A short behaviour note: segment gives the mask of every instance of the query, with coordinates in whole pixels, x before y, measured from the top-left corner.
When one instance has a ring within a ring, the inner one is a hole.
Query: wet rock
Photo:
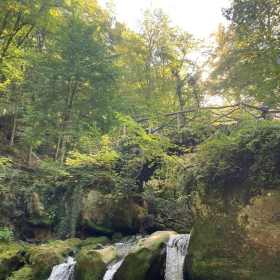
[[[146,238],[141,239],[134,248],[132,248],[126,256],[122,264],[114,276],[114,280],[121,280],[125,279],[134,280],[157,280],[164,279],[164,265],[166,254],[166,248],[170,235],[174,233],[170,231],[164,231],[162,232],[157,232]]]
[[[72,250],[73,249],[69,246],[68,242],[62,241],[57,240],[48,244],[45,244],[37,246],[30,246],[26,248],[27,256],[29,262],[32,269],[32,275],[34,279],[39,280],[46,280],[50,276],[53,266],[63,263],[65,258],[69,255]]]
[[[76,280],[85,280],[89,279],[94,280],[102,280],[106,272],[108,266],[114,264],[118,261],[120,257],[116,249],[112,246],[107,247],[99,250],[95,250],[95,245],[91,245],[82,248],[81,250],[77,255],[75,259],[77,263],[76,263],[74,271],[75,277]]]

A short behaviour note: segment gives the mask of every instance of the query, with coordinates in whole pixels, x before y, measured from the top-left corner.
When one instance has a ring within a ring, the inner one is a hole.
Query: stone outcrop
[[[32,277],[37,280],[46,280],[50,276],[53,266],[63,263],[65,258],[72,252],[72,248],[69,246],[69,242],[57,240],[48,244],[44,244],[37,246],[31,246],[27,247],[26,252],[27,258],[30,265],[32,269]]]
[[[81,227],[86,228],[90,230],[95,233],[109,234],[113,234],[118,231],[126,233],[136,233],[140,230],[141,226],[145,219],[147,215],[147,211],[145,205],[142,207],[132,201],[132,199],[120,198],[114,198],[116,199],[109,198],[104,195],[99,191],[90,189],[82,198],[81,217]]]
[[[193,280],[203,279],[204,280],[212,279],[233,280],[273,280],[278,279],[280,272],[280,213],[279,209],[280,201],[280,188],[276,187],[270,187],[266,189],[262,189],[256,194],[252,195],[251,190],[252,185],[244,184],[239,184],[225,185],[219,188],[218,185],[211,185],[211,186],[202,183],[191,198],[190,205],[193,217],[193,227],[190,242],[190,249],[186,258],[185,264],[189,275]]]
[[[134,248],[132,248],[126,256],[122,264],[114,276],[114,280],[121,280],[125,279],[134,280],[159,280],[164,279],[164,264],[166,256],[166,246],[170,236],[174,232],[168,231],[164,231],[162,232],[157,232],[146,238],[141,239]]]
[[[27,211],[29,219],[29,224],[36,226],[49,227],[52,223],[53,225],[53,220],[45,209],[44,205],[40,200],[40,198],[38,194],[34,192],[30,198],[30,199],[27,204]]]
[[[77,255],[75,259],[76,260],[75,271],[75,280],[85,280],[89,279],[94,280],[102,280],[106,272],[108,265],[112,265],[118,261],[120,257],[116,249],[112,246],[107,247],[99,250],[95,250],[95,245],[88,245],[90,246],[83,247]]]

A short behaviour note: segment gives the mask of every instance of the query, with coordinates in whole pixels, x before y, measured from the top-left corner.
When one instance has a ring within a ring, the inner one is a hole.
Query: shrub
[[[14,238],[13,233],[11,230],[6,227],[2,227],[4,228],[0,228],[0,241],[9,242],[11,242],[13,239]]]

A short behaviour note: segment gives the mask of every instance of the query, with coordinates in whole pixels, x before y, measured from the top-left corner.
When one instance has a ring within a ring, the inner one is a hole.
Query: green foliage
[[[216,35],[217,46],[211,60],[213,70],[212,75],[212,89],[216,95],[218,91],[223,95],[238,102],[244,98],[250,98],[259,102],[264,102],[268,105],[275,106],[279,101],[279,75],[280,71],[279,56],[279,32],[278,28],[280,19],[279,14],[279,2],[274,0],[249,0],[245,1],[233,0],[230,8],[224,11],[224,14],[231,23],[227,28],[221,26]]]
[[[280,183],[279,170],[280,172],[280,140],[279,136],[280,128],[280,124],[266,121],[261,121],[254,124],[243,123],[240,127],[234,130],[228,135],[217,132],[214,136],[198,147],[198,152],[188,169],[186,179],[188,183],[193,186],[198,185],[200,181],[209,182],[213,181],[222,182],[233,180],[242,181],[246,180],[255,182],[255,186],[261,187],[278,184]]]
[[[189,33],[172,26],[169,17],[160,9],[147,9],[143,14],[140,24],[140,28],[139,32],[133,32],[124,26],[119,26],[120,39],[117,45],[117,50],[121,55],[118,63],[122,66],[122,73],[120,83],[120,90],[118,96],[117,102],[121,101],[122,111],[131,116],[152,116],[181,109],[186,106],[196,106],[197,104],[195,95],[198,91],[198,67],[191,59],[189,55],[197,46],[197,43]]]
[[[5,157],[0,157],[0,169],[1,167],[3,168],[7,167],[11,167],[11,162],[13,161],[9,158]]]
[[[76,230],[80,213],[82,196],[83,196],[83,189],[80,187],[76,187],[71,194],[68,191],[69,195],[67,196],[68,200],[68,206],[64,213],[64,211],[60,211],[59,216],[60,219],[55,229],[57,237],[60,238],[67,238],[71,237],[74,238],[76,233]]]
[[[12,241],[14,237],[13,232],[14,231],[12,231],[6,227],[2,228],[0,228],[0,241],[8,242],[8,243]]]

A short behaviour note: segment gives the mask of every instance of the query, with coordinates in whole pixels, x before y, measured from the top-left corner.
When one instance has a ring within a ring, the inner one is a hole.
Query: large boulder
[[[112,235],[115,232],[120,231],[126,233],[134,233],[138,232],[147,215],[147,209],[144,207],[142,207],[132,201],[132,199],[120,198],[109,198],[104,195],[99,191],[95,190],[87,190],[87,193],[83,196],[82,200],[81,213],[81,226],[95,233],[99,233]]]
[[[32,270],[29,266],[25,266],[20,269],[14,272],[13,272],[12,276],[9,277],[5,280],[33,280],[32,275]]]
[[[197,154],[190,159],[190,164],[186,172],[184,180],[189,192],[189,203],[193,220],[193,227],[190,239],[190,248],[185,260],[185,265],[189,275],[194,280],[238,280],[272,280],[279,279],[280,271],[280,213],[279,209],[280,201],[280,125],[265,121],[249,125],[248,123],[235,128],[229,136],[218,133],[206,142],[197,150]]]
[[[85,280],[89,279],[94,280],[102,280],[106,272],[108,266],[115,264],[119,260],[120,256],[114,247],[110,246],[99,250],[95,250],[95,245],[88,245],[90,246],[83,247],[80,252],[75,256],[76,264],[74,269],[75,279],[78,280]]]
[[[64,241],[58,241],[60,240],[49,243],[37,246],[30,246],[26,248],[28,262],[29,262],[32,269],[32,275],[34,279],[39,280],[46,280],[50,276],[53,266],[63,263],[65,258],[72,252],[72,249],[68,242]]]
[[[0,243],[0,280],[4,280],[5,279],[22,266],[24,265],[24,257],[23,259],[24,252],[24,248],[21,246],[15,243],[9,243],[11,244],[4,243]]]
[[[280,200],[280,188],[261,189],[256,196],[250,194],[250,185],[242,184],[235,184],[224,186],[228,190],[220,189],[216,186],[209,186],[201,184],[199,188],[193,195],[190,204],[193,217],[193,227],[190,240],[190,249],[186,258],[185,263],[189,276],[194,280],[202,279],[205,280],[211,279],[220,280],[274,280],[279,278],[280,272],[280,214],[279,210]]]
[[[157,232],[146,238],[141,239],[134,248],[132,248],[126,256],[120,267],[114,276],[114,280],[158,280],[164,279],[164,264],[166,256],[166,251],[167,243],[170,237],[174,232],[168,231],[163,231],[161,232]]]

